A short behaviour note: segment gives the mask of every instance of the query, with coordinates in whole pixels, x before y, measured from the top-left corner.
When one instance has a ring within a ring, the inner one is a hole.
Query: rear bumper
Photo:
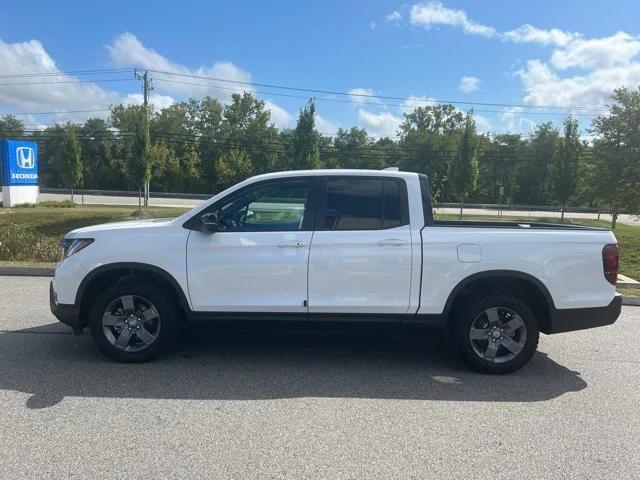
[[[74,333],[78,334],[82,332],[82,328],[80,320],[80,308],[73,304],[58,304],[56,298],[56,294],[53,287],[53,283],[50,283],[49,293],[50,307],[51,311],[59,321],[69,326],[73,329]]]
[[[622,303],[622,295],[616,294],[612,301],[608,306],[602,307],[575,309],[568,309],[554,310],[551,315],[551,329],[545,333],[551,334],[591,328],[613,324],[620,315]]]

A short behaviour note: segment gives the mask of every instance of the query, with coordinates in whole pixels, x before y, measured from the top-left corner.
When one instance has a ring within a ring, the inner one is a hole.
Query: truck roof
[[[370,176],[399,177],[403,178],[412,177],[418,174],[411,172],[407,172],[391,170],[354,169],[316,169],[312,170],[296,170],[268,173],[251,177],[251,180],[264,180],[272,178],[279,178],[297,176],[325,176],[329,175]]]

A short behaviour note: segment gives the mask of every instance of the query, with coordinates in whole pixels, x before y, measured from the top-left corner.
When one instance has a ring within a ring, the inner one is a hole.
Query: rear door
[[[411,284],[412,255],[406,184],[403,179],[394,177],[328,176],[323,181],[314,234],[309,259],[309,313],[366,313],[399,314],[406,313],[409,308]]]

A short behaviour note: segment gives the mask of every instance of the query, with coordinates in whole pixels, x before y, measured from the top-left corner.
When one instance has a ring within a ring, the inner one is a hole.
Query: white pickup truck
[[[252,177],[214,196],[209,201],[177,218],[114,223],[73,230],[62,240],[63,254],[50,287],[51,311],[78,334],[88,326],[99,349],[114,360],[137,362],[154,358],[168,345],[174,325],[196,319],[213,321],[222,327],[240,328],[269,326],[328,329],[357,325],[370,328],[390,328],[408,332],[436,327],[447,331],[465,360],[475,369],[490,373],[507,373],[522,367],[537,349],[539,331],[548,334],[612,324],[620,314],[621,298],[615,291],[619,253],[614,235],[609,230],[568,225],[504,222],[437,221],[433,217],[428,182],[424,175],[398,171],[316,170],[274,173]]]

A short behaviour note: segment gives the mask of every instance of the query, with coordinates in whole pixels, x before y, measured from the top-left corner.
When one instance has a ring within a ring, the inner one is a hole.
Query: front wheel
[[[500,374],[510,373],[522,367],[531,359],[537,347],[539,336],[539,328],[535,316],[527,304],[517,298],[508,296],[498,296],[470,301],[465,308],[460,309],[461,314],[453,319],[453,339],[464,360],[475,369],[483,373]]]
[[[156,357],[162,352],[174,322],[175,312],[161,289],[152,284],[142,284],[131,281],[121,281],[109,287],[96,298],[91,308],[89,321],[91,333],[95,343],[104,354],[115,360],[125,362],[143,362]]]

